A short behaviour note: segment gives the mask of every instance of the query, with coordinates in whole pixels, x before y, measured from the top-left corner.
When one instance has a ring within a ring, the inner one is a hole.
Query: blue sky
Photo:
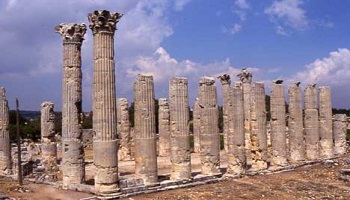
[[[0,56],[0,85],[6,88],[11,109],[14,109],[15,98],[19,97],[22,110],[39,110],[41,102],[49,100],[55,102],[55,110],[61,110],[62,45],[61,36],[54,32],[54,27],[63,22],[88,23],[87,14],[97,9],[106,9],[123,13],[123,18],[119,21],[115,37],[115,47],[117,90],[117,97],[125,97],[132,101],[133,97],[133,84],[138,73],[154,74],[156,98],[168,97],[168,79],[176,75],[189,78],[190,103],[197,95],[198,81],[200,76],[217,76],[227,72],[235,82],[239,68],[246,67],[253,73],[253,80],[265,82],[267,91],[272,80],[279,79],[285,80],[285,90],[291,82],[301,81],[303,89],[306,84],[331,85],[334,108],[350,108],[350,95],[349,91],[350,81],[350,27],[348,23],[350,19],[350,1],[346,0],[185,0],[62,0],[58,1],[36,0],[1,0],[0,5],[0,45],[2,49]],[[91,30],[88,30],[82,47],[83,73],[83,111],[91,111],[92,87],[92,39]],[[221,98],[221,86],[217,80],[219,98]]]

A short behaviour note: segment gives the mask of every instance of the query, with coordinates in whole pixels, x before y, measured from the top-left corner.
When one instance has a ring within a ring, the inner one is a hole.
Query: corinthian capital
[[[76,42],[80,43],[84,40],[84,36],[86,32],[86,25],[84,24],[68,23],[70,24],[61,23],[61,24],[55,27],[55,31],[60,34],[61,34],[64,42]]]
[[[122,16],[122,14],[116,12],[112,12],[105,10],[97,10],[92,13],[89,13],[88,15],[88,19],[90,23],[90,25],[89,26],[93,33],[94,34],[102,32],[106,32],[114,34],[114,33],[116,29],[116,25],[119,21],[119,20]]]
[[[217,77],[220,81],[222,85],[226,85],[226,84],[230,85],[231,83],[230,75],[226,74],[222,74],[224,75],[221,75]]]

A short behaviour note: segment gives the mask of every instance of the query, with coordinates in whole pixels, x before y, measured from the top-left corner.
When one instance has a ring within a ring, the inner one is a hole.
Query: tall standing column
[[[188,82],[187,78],[179,77],[175,77],[170,79],[169,84],[169,98],[170,116],[171,150],[171,160],[172,164],[170,180],[183,180],[191,178],[191,159],[189,131],[189,114],[188,91]]]
[[[334,153],[337,157],[346,153],[346,143],[347,125],[347,116],[344,114],[337,114],[335,115],[334,116],[333,127],[334,145]]]
[[[305,95],[304,101],[305,107],[304,126],[305,136],[306,154],[306,158],[309,160],[313,160],[318,159],[319,155],[319,118],[318,111],[317,90],[314,85],[308,85],[305,89],[304,95]]]
[[[220,168],[220,143],[219,139],[218,118],[217,92],[214,84],[215,82],[214,78],[210,77],[201,77],[199,83],[199,95],[198,93],[199,101],[199,106],[201,107],[200,128],[200,148],[201,170],[202,174],[207,175],[211,175],[215,174],[220,173],[219,166]]]
[[[135,162],[136,173],[139,177],[143,179],[145,185],[153,185],[158,183],[157,158],[156,146],[155,113],[155,103],[153,77],[145,75],[139,75],[137,80],[134,85],[135,105]]]
[[[228,145],[228,149],[227,153],[228,161],[227,173],[231,175],[239,175],[245,172],[246,165],[245,144],[244,123],[243,100],[243,91],[241,87],[241,83],[236,83],[234,87],[230,88],[229,95],[230,100],[232,105],[228,111],[228,121],[230,122],[229,126],[232,131],[230,130],[227,135]]]
[[[251,110],[251,146],[252,166],[251,170],[261,170],[267,168],[267,140],[266,117],[266,113],[265,88],[264,83],[251,83],[251,98],[252,96],[251,103],[252,101]]]
[[[93,92],[93,120],[94,142],[93,141],[94,163],[96,168],[95,175],[95,191],[99,194],[115,192],[119,190],[118,179],[118,158],[119,141],[117,136],[116,99],[116,95],[114,51],[114,34],[116,29],[116,25],[122,15],[118,13],[111,12],[104,10],[98,10],[89,14],[88,17],[93,36]]]
[[[230,75],[226,74],[224,74],[218,77],[222,85],[222,90],[223,108],[223,126],[224,144],[224,148],[227,153],[228,147],[228,141],[227,136],[229,131],[229,123],[230,123],[228,115],[229,115],[230,106],[230,94],[229,96],[230,90],[230,83],[231,85]]]
[[[159,118],[158,116],[159,124],[158,122],[159,129],[158,127],[159,133],[159,156],[170,156],[170,117],[168,100],[165,98],[159,98],[158,101],[159,107],[158,114]]]
[[[289,88],[288,92],[289,98],[289,109],[288,107],[289,113],[288,123],[289,131],[289,159],[291,163],[296,163],[304,160],[305,158],[305,147],[303,129],[303,121],[302,98],[302,92],[300,87],[299,86],[300,82],[293,84]]]
[[[130,128],[129,116],[128,105],[128,100],[125,98],[118,98],[117,101],[117,130],[120,141],[120,148],[118,151],[118,159],[121,160],[130,160],[131,158],[130,141],[131,143]]]
[[[332,119],[332,111],[331,92],[330,87],[324,86],[323,87],[319,87],[319,117],[320,139],[320,157],[323,158],[332,158],[333,156],[333,140]]]
[[[271,101],[270,99],[271,105],[271,138],[272,152],[271,165],[277,167],[286,165],[287,163],[286,129],[286,112],[284,92],[284,88],[281,81],[275,81],[271,87]]]
[[[199,101],[197,97],[194,102],[193,109],[193,133],[194,147],[194,151],[195,153],[199,153],[200,151],[200,117],[200,113],[201,109],[199,105]]]
[[[9,133],[9,110],[8,103],[6,99],[6,91],[4,87],[0,87],[0,175],[3,174],[12,174],[12,166],[11,149]]]
[[[82,82],[81,59],[81,47],[86,31],[86,26],[83,24],[76,24],[72,23],[70,24],[61,24],[56,27],[56,32],[62,35],[63,43],[63,71],[62,94],[62,146],[63,154],[61,166],[62,166],[63,180],[63,186],[66,187],[70,184],[79,184],[85,182],[84,151],[82,137],[81,119],[82,109]]]
[[[54,103],[50,102],[43,102],[41,105],[41,142],[42,156],[44,160],[44,166],[47,172],[48,171],[56,171],[57,169],[57,144],[55,138],[55,115],[53,110],[54,106]]]

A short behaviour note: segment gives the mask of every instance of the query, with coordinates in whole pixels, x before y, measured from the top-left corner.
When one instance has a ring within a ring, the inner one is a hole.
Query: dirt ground
[[[146,194],[124,198],[129,200],[152,199],[179,200],[220,199],[265,199],[269,200],[284,199],[350,199],[350,183],[339,179],[339,170],[348,168],[350,170],[350,155],[345,156],[334,160],[336,162],[325,162],[299,168],[295,170],[281,173],[265,175],[259,175],[244,177],[239,179],[231,180],[189,188],[179,189],[156,193]],[[73,200],[86,198],[94,195],[78,192],[61,190],[48,185],[35,184],[26,182],[23,186],[19,188],[16,182],[6,179],[0,179],[0,197],[2,193],[14,199],[49,200]],[[120,170],[121,176],[132,176],[134,166],[132,161],[120,162]],[[158,162],[160,170],[160,175],[164,175],[168,174],[170,168],[170,164],[167,158],[161,158]],[[193,171],[199,171],[199,156],[195,153],[192,158],[194,166]],[[93,178],[93,164],[87,165],[87,179]],[[86,160],[91,160],[88,156]]]

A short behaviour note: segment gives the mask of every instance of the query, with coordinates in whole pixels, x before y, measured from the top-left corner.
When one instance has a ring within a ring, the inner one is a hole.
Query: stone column
[[[199,101],[199,106],[201,107],[200,128],[200,148],[201,170],[202,174],[207,175],[211,175],[220,173],[219,166],[220,168],[220,143],[219,139],[218,118],[217,92],[214,84],[215,82],[214,78],[210,77],[201,77],[199,83],[199,95],[198,93]]]
[[[300,87],[299,86],[300,82],[293,84],[289,88],[288,92],[289,98],[289,116],[288,120],[289,134],[289,159],[291,163],[296,163],[305,160],[305,147],[303,129],[303,121],[302,98],[302,92]]]
[[[66,187],[70,184],[79,184],[85,182],[84,152],[82,136],[81,120],[82,112],[82,81],[81,58],[81,46],[84,38],[83,38],[86,31],[86,26],[83,24],[76,24],[73,23],[69,24],[61,24],[55,28],[58,33],[62,35],[63,43],[63,71],[62,94],[62,149],[63,153],[61,166],[63,175],[63,187]]]
[[[267,138],[266,117],[266,113],[265,88],[264,83],[252,83],[251,86],[251,126],[251,136],[250,140],[251,142],[252,170],[261,170],[267,168]]]
[[[193,133],[194,147],[194,151],[195,153],[199,153],[200,151],[200,117],[200,111],[201,109],[199,105],[199,101],[197,97],[194,102],[193,109]]]
[[[347,116],[344,114],[338,114],[334,115],[333,127],[334,145],[334,155],[338,156],[342,155],[346,153],[346,143],[347,125]]]
[[[139,177],[143,179],[145,185],[153,185],[158,183],[157,160],[156,144],[155,115],[155,101],[154,92],[153,77],[145,75],[139,75],[137,80],[134,85],[135,105],[135,162],[136,173]]]
[[[230,104],[230,95],[229,97],[230,90],[230,86],[231,82],[230,75],[226,74],[224,74],[218,77],[222,85],[222,91],[223,109],[223,126],[224,144],[224,148],[227,153],[228,147],[227,136],[229,129],[229,123],[230,123],[228,119],[229,117],[228,118],[230,108],[228,107],[232,106]]]
[[[228,145],[228,149],[227,153],[228,161],[227,174],[234,175],[239,175],[245,172],[246,164],[245,145],[244,122],[243,99],[243,91],[241,87],[241,83],[236,83],[234,87],[230,88],[229,93],[229,100],[232,105],[228,111],[228,116],[229,126],[232,131],[230,130],[227,135]]]
[[[120,147],[118,151],[118,159],[121,160],[130,160],[131,158],[131,154],[130,145],[131,141],[130,130],[129,113],[128,108],[128,100],[125,98],[118,98],[117,101],[117,130],[120,141]]]
[[[11,147],[9,133],[9,110],[8,103],[6,99],[6,91],[4,87],[0,87],[0,175],[3,174],[12,174],[12,166]]]
[[[331,92],[330,87],[324,86],[323,87],[319,87],[319,117],[320,139],[320,157],[323,158],[332,158],[333,156],[333,141],[332,120],[332,111]]]
[[[94,163],[96,168],[95,175],[95,192],[99,194],[108,193],[119,191],[118,178],[118,158],[119,141],[117,136],[116,99],[115,69],[114,54],[114,34],[116,29],[116,25],[122,15],[118,13],[111,12],[104,10],[99,10],[89,13],[88,17],[93,36],[93,61],[94,59],[93,68],[93,122],[94,140],[93,144],[94,158]]]
[[[275,167],[285,166],[287,164],[287,160],[286,131],[286,112],[284,92],[284,88],[280,80],[274,82],[271,86],[271,98],[270,102],[271,114],[271,138],[272,152],[271,165]]]
[[[41,105],[41,142],[42,156],[44,160],[44,166],[46,171],[55,171],[58,169],[57,166],[57,144],[55,138],[55,115],[53,110],[54,108],[54,103],[50,102],[43,102]]]
[[[191,159],[189,131],[189,114],[188,91],[188,82],[187,78],[179,77],[175,77],[170,79],[169,84],[169,97],[170,117],[171,151],[171,159],[172,165],[170,179],[173,180],[185,180],[191,178]]]
[[[159,156],[170,156],[170,117],[168,100],[165,98],[159,98],[158,100],[159,108],[158,113],[158,117],[159,123],[158,121],[159,139]]]
[[[305,97],[304,100],[305,107],[304,122],[305,140],[306,154],[306,158],[309,160],[314,160],[319,158],[319,149],[318,145],[319,141],[319,126],[318,111],[317,90],[314,85],[308,85],[305,89],[304,93]]]

